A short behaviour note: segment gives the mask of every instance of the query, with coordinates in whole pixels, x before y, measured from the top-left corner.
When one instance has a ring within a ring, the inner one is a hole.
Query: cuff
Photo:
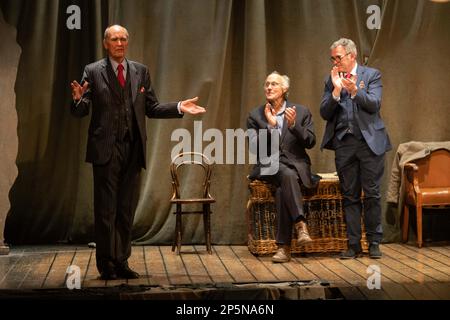
[[[332,94],[333,99],[338,102],[340,101],[340,96],[336,97]]]
[[[185,114],[181,111],[181,101],[179,101],[177,105],[177,109],[179,114],[181,115]]]

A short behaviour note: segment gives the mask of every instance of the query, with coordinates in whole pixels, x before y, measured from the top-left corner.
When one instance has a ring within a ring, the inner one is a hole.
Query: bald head
[[[123,27],[119,25],[114,25],[109,27],[105,30],[103,44],[105,49],[108,53],[109,57],[118,63],[121,63],[125,58],[126,53],[128,46],[128,37],[129,39],[128,31]]]
[[[119,25],[113,25],[106,28],[104,34],[104,40],[108,39],[110,37],[111,33],[112,32],[117,31],[121,31],[125,33],[128,40],[129,34],[127,30],[127,29]]]

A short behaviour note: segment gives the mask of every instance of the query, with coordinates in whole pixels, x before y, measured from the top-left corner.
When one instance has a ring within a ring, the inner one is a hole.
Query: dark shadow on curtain
[[[51,243],[70,240],[78,235],[91,238],[93,231],[91,227],[76,231],[72,228],[77,217],[74,216],[78,194],[83,192],[83,182],[79,181],[79,174],[86,136],[78,134],[85,123],[73,121],[69,111],[70,99],[70,79],[79,79],[82,73],[82,66],[96,59],[96,51],[99,45],[95,29],[103,30],[106,24],[107,1],[102,1],[99,7],[92,1],[70,1],[3,1],[1,5],[6,21],[17,28],[17,40],[23,51],[18,70],[18,75],[15,87],[17,99],[19,149],[17,159],[19,174],[10,192],[11,209],[6,222],[5,238],[8,243]],[[82,19],[82,30],[71,31],[66,28],[66,8],[72,4],[78,4],[83,12]],[[92,220],[85,224],[91,226]]]

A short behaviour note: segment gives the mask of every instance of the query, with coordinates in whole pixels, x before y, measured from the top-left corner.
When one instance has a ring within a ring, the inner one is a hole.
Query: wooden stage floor
[[[130,266],[141,274],[141,279],[105,281],[99,280],[95,262],[95,250],[84,246],[24,246],[12,247],[9,255],[0,256],[0,298],[23,297],[84,297],[93,299],[103,295],[119,299],[257,299],[324,299],[439,300],[450,300],[450,245],[446,243],[419,249],[412,244],[385,244],[380,247],[383,253],[382,259],[374,260],[366,256],[350,260],[340,260],[337,254],[321,254],[295,255],[290,263],[272,264],[270,256],[258,257],[252,255],[245,246],[226,245],[213,247],[213,254],[209,256],[203,245],[183,246],[181,256],[173,253],[170,246],[133,246]],[[67,276],[66,271],[70,265],[79,266],[81,290],[69,290],[66,285]],[[368,269],[371,265],[379,266],[381,288],[371,290],[367,287]]]

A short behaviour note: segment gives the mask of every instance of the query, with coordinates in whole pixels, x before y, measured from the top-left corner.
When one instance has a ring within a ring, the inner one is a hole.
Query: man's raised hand
[[[266,119],[268,122],[272,127],[276,127],[277,126],[276,115],[275,117],[275,112],[272,107],[270,103],[266,103],[265,109],[264,111]]]
[[[352,74],[351,78],[345,79],[344,77],[342,80],[341,79],[343,88],[345,89],[353,96],[355,95],[358,89],[356,84],[357,76],[353,76]]]
[[[286,108],[285,115],[288,125],[289,129],[290,128],[294,126],[295,126],[296,114],[296,108],[296,107],[294,106]]]
[[[340,92],[342,89],[342,80],[340,76],[339,75],[338,69],[335,65],[331,70],[331,78],[334,88],[338,90]]]
[[[74,81],[71,82],[72,94],[72,96],[73,100],[78,101],[79,101],[84,93],[87,89],[89,85],[89,83],[85,81],[82,87],[78,82],[74,80]]]

